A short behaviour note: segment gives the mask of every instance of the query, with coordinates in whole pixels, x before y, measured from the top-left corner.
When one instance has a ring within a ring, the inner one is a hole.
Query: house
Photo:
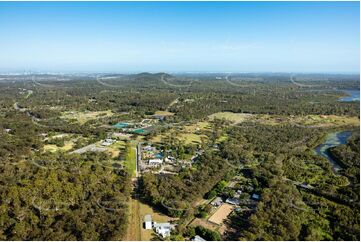
[[[143,146],[143,150],[148,151],[153,151],[154,149],[152,146],[148,145],[144,147]]]
[[[153,165],[153,166],[162,164],[163,162],[163,160],[161,159],[151,159],[147,162],[149,162],[149,165]]]
[[[225,201],[228,203],[232,205],[239,205],[240,204],[240,200],[236,198],[229,198]]]
[[[201,237],[202,236],[197,235],[196,234],[192,240],[193,241],[207,241]]]
[[[153,115],[153,118],[157,119],[161,121],[164,121],[166,118],[166,116],[162,115]]]
[[[114,143],[114,141],[115,140],[111,139],[108,138],[104,140],[101,144],[103,146],[108,146]]]
[[[149,215],[145,215],[144,220],[145,225],[145,229],[149,230],[152,229],[152,219],[151,215],[147,214]]]
[[[256,201],[260,200],[260,195],[254,193],[251,197],[253,200],[258,200]]]
[[[160,235],[164,238],[169,237],[171,233],[171,230],[175,227],[169,223],[158,223],[154,222],[153,228],[154,227],[156,233]]]
[[[211,203],[211,205],[215,206],[219,207],[218,206],[222,205],[223,201],[221,197],[216,197]]]

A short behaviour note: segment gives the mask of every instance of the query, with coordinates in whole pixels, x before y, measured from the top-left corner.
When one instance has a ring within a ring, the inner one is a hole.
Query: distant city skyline
[[[360,23],[359,2],[0,2],[0,72],[38,71],[43,72],[114,72],[118,73],[137,72],[297,72],[320,73],[359,73],[360,59]]]

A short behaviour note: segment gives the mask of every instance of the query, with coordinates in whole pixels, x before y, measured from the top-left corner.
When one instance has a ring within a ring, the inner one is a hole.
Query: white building
[[[144,219],[145,225],[145,229],[150,230],[148,229],[152,229],[152,219],[151,215],[147,214],[149,215],[145,215]]]
[[[108,146],[114,143],[114,141],[115,140],[111,139],[108,138],[104,140],[101,144],[103,146]]]
[[[216,197],[211,203],[211,205],[215,206],[219,206],[222,205],[223,201],[221,197]]]
[[[158,223],[154,222],[154,228],[156,233],[160,235],[164,238],[169,237],[174,226],[169,223]]]
[[[201,237],[202,236],[197,235],[196,234],[192,240],[193,241],[207,241]]]
[[[149,161],[149,165],[159,165],[163,163],[163,160],[161,159],[150,159]]]

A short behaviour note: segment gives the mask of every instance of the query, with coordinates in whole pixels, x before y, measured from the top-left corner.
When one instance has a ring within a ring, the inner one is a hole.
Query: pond
[[[350,131],[340,131],[342,132],[337,132],[328,134],[324,143],[317,146],[314,150],[317,154],[323,156],[329,160],[332,166],[334,172],[338,172],[341,168],[337,161],[331,157],[331,156],[328,151],[329,148],[337,146],[342,144],[346,144],[349,137],[351,136],[352,132]]]
[[[348,95],[348,96],[340,98],[338,101],[343,102],[347,102],[360,101],[360,90],[340,90],[344,92]]]

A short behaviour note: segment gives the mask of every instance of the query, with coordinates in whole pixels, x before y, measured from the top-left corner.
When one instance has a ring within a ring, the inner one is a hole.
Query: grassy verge
[[[136,176],[136,147],[133,145],[129,145],[127,151],[126,159],[124,164],[128,172],[134,177]]]

